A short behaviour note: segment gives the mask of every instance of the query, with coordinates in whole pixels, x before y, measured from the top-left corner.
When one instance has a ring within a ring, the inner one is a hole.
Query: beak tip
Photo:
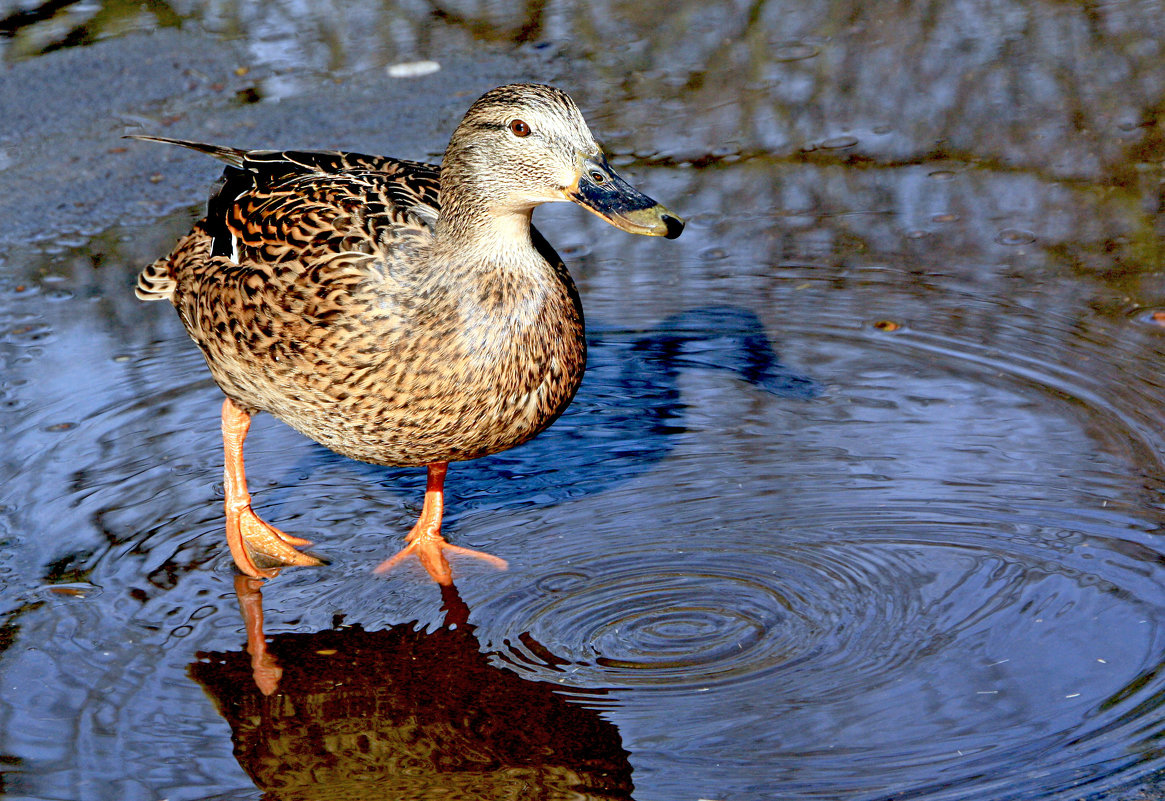
[[[685,220],[669,214],[662,214],[661,218],[666,227],[665,239],[675,239],[679,237],[685,226]]]

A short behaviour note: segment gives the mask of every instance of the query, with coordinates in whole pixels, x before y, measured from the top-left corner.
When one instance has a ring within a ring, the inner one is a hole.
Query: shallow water
[[[330,566],[287,572],[261,589],[266,651],[243,628],[260,607],[255,587],[235,581],[222,539],[218,391],[171,309],[132,298],[135,271],[169,247],[199,213],[172,171],[185,168],[208,186],[217,169],[194,158],[159,154],[144,207],[127,180],[125,221],[95,235],[49,232],[42,244],[0,250],[0,418],[6,446],[0,458],[0,789],[15,799],[570,797],[658,799],[1134,799],[1164,769],[1165,693],[1165,409],[1160,121],[1146,100],[1165,88],[1150,6],[1113,3],[1088,20],[1061,6],[1007,8],[988,21],[955,3],[871,18],[833,6],[819,16],[767,3],[729,13],[704,38],[616,6],[570,45],[561,33],[584,13],[567,4],[546,15],[538,36],[557,43],[538,76],[576,87],[595,128],[635,183],[691,219],[677,242],[631,238],[574,209],[541,209],[535,220],[572,266],[586,307],[592,357],[580,395],[562,420],[525,447],[450,469],[448,533],[453,542],[507,558],[509,571],[456,562],[457,592],[442,596],[415,565],[373,576],[420,511],[423,474],[353,463],[265,417],[257,420],[246,449],[256,508],[275,525],[313,539]],[[287,31],[238,21],[264,97],[319,86],[321,43],[289,22]],[[340,44],[350,79],[426,49],[400,32],[368,44],[352,21]],[[499,5],[478,29],[447,18],[424,29],[447,46],[464,35],[506,51],[495,34],[522,15]],[[190,109],[167,133],[182,136],[221,118],[215,107]],[[620,20],[635,46],[586,51],[610,31],[603,20]],[[284,35],[304,48],[288,65],[263,60]],[[280,113],[263,100],[220,116]],[[443,134],[434,132],[421,149],[440,153]]]

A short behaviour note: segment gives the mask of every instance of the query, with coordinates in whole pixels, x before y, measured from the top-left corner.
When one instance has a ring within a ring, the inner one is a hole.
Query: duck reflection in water
[[[596,712],[562,698],[559,686],[527,681],[511,671],[490,665],[467,621],[469,611],[452,584],[442,588],[446,623],[435,632],[420,631],[408,624],[373,633],[354,626],[307,634],[279,634],[267,641],[263,633],[261,580],[239,575],[235,583],[247,631],[247,652],[207,653],[189,667],[189,674],[205,688],[232,729],[236,759],[270,801],[308,801],[312,799],[588,799],[609,801],[632,798],[631,768],[617,729]]]

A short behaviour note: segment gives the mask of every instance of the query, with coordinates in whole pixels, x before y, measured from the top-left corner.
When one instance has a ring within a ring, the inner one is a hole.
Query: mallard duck
[[[403,550],[376,568],[383,572],[413,553],[438,584],[452,583],[446,552],[473,555],[504,568],[498,557],[450,545],[441,535],[444,484],[448,462],[473,459],[514,447],[539,434],[565,410],[581,383],[586,359],[583,314],[577,289],[559,256],[530,222],[534,206],[570,200],[626,232],[676,238],[684,220],[629,185],[612,168],[570,96],[553,87],[518,83],[493,89],[474,102],[452,135],[440,166],[356,153],[246,150],[152,136],[134,137],[188,147],[228,163],[203,217],[169,254],[143,269],[135,290],[141,300],[171,300],[226,397],[222,405],[226,538],[239,571],[256,578],[272,578],[284,566],[321,564],[319,559],[298,549],[312,544],[264,522],[252,509],[244,472],[243,445],[253,414],[265,411],[339,454],[373,464],[426,467],[429,475],[422,510]]]

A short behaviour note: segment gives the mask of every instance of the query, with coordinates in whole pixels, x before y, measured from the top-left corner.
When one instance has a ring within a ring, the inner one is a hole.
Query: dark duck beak
[[[682,233],[685,221],[654,200],[635,189],[612,168],[602,152],[581,161],[579,175],[575,184],[567,190],[567,198],[587,209],[617,228],[631,233],[675,239]]]

